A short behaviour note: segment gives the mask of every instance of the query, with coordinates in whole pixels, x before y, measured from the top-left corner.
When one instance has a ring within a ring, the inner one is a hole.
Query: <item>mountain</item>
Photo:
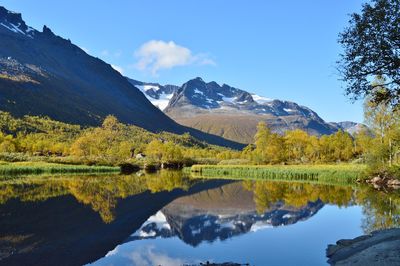
[[[152,104],[161,110],[164,110],[168,105],[175,92],[179,90],[179,86],[173,85],[164,85],[164,86],[157,83],[147,83],[128,78],[127,78],[130,83],[136,87],[140,89],[140,90]]]
[[[139,89],[134,86],[108,64],[99,59],[89,55],[69,40],[64,39],[54,34],[48,27],[44,26],[42,33],[26,25],[20,14],[9,11],[3,7],[0,8],[0,110],[9,112],[18,117],[28,114],[46,116],[59,121],[83,125],[98,125],[108,114],[114,114],[122,123],[133,124],[154,132],[167,131],[179,134],[187,132],[199,139],[215,144],[238,148],[244,146],[191,128],[179,125],[149,102]]]
[[[176,121],[184,125],[196,128],[205,132],[243,143],[252,143],[256,130],[257,123],[264,120],[274,132],[282,133],[287,130],[300,129],[314,135],[331,134],[342,128],[339,124],[327,123],[312,110],[293,102],[266,98],[225,84],[221,85],[215,82],[206,82],[198,77],[185,83],[180,87],[171,85],[163,86],[159,84],[140,82],[142,91],[151,102]],[[138,85],[138,81],[130,81]]]
[[[369,133],[367,134],[371,134],[373,135],[372,131],[367,126],[363,124],[350,121],[344,121],[342,122],[332,122],[331,124],[336,127],[343,130],[343,131],[347,132],[352,135],[356,134],[362,131],[365,131]]]

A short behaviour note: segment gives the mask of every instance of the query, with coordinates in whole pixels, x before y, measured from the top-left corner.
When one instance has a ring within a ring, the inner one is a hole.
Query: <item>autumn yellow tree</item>
[[[285,144],[287,151],[287,156],[289,161],[296,161],[301,162],[308,161],[306,158],[306,150],[309,144],[310,138],[309,140],[309,136],[305,131],[298,129],[290,131],[287,131],[284,138],[285,140]]]
[[[266,126],[265,122],[260,122],[257,127],[257,132],[255,136],[255,149],[253,152],[253,161],[259,164],[268,163],[277,163],[281,162],[284,158],[284,142],[282,137],[275,133],[272,133],[268,127]]]

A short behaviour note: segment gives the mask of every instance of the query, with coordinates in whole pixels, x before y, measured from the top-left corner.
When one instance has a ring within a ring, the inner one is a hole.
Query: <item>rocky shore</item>
[[[387,176],[376,176],[366,181],[370,184],[372,185],[376,188],[384,187],[388,187],[394,189],[399,189],[400,187],[400,180],[396,178],[392,178]]]
[[[375,231],[368,235],[361,236],[353,239],[345,239],[337,241],[336,245],[329,245],[326,252],[327,257],[329,258],[328,263],[331,265],[360,265],[365,266],[374,265],[385,266],[400,265],[400,228],[391,229]]]

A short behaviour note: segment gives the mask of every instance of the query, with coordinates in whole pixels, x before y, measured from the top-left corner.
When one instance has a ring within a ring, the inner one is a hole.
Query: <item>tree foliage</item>
[[[393,108],[390,104],[372,102],[367,100],[364,105],[364,113],[365,119],[375,136],[368,144],[370,146],[363,152],[367,155],[370,162],[376,169],[383,169],[387,165],[391,166],[399,163],[400,151],[400,110]]]
[[[296,163],[336,162],[346,162],[357,157],[354,138],[349,134],[340,130],[334,134],[330,135],[324,135],[320,137],[312,136],[306,132],[298,129],[290,131],[286,131],[284,135],[273,133],[266,127],[265,123],[260,123],[255,138],[255,148],[250,145],[243,150],[242,157],[249,159],[258,164]]]
[[[375,103],[389,102],[394,106],[400,105],[400,1],[396,0],[372,0],[372,2],[364,4],[362,10],[361,14],[353,13],[349,22],[349,26],[339,35],[339,42],[342,46],[344,51],[339,62],[339,70],[343,80],[347,83],[346,93],[354,99],[366,96],[370,96]],[[371,82],[376,75],[382,77],[385,81],[384,87]]]
[[[20,118],[16,118],[5,112],[0,112],[0,153],[4,155],[16,153],[32,156],[39,156],[49,158],[53,157],[62,158],[72,158],[72,163],[103,164],[114,165],[134,159],[137,154],[142,153],[150,160],[162,163],[175,163],[184,161],[188,158],[196,159],[205,158],[236,158],[240,157],[240,152],[212,145],[199,141],[188,134],[178,135],[166,132],[152,133],[136,126],[123,124],[114,116],[110,115],[106,117],[100,127],[92,127],[84,129],[78,126],[63,123],[46,118],[27,116]],[[17,160],[26,158],[26,156],[15,156]],[[7,159],[10,156],[2,156]]]

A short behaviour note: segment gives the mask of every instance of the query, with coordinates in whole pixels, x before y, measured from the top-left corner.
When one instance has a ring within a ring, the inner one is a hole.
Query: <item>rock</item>
[[[136,155],[135,158],[138,159],[143,159],[147,156],[142,153],[140,153]]]
[[[378,184],[373,184],[373,187],[378,190],[381,190],[382,188],[382,186]]]
[[[400,228],[395,229],[390,229],[372,232],[371,234],[351,239],[341,240],[337,241],[336,245],[328,245],[326,254],[329,259],[328,262],[332,265],[360,265],[364,266],[373,265],[385,265],[389,266],[394,265],[400,265]]]
[[[388,179],[387,185],[390,186],[400,186],[400,180],[396,179],[390,179],[389,181]]]
[[[146,174],[142,171],[139,171],[135,174],[139,177],[143,176]]]
[[[383,182],[381,181],[383,181],[381,177],[377,176],[375,177],[374,177],[369,181],[374,184],[379,184]]]

